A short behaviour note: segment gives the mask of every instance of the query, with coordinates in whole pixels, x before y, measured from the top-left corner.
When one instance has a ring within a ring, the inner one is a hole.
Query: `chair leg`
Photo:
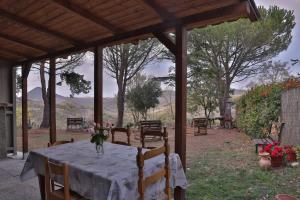
[[[258,153],[258,144],[255,145],[255,151],[257,155]]]

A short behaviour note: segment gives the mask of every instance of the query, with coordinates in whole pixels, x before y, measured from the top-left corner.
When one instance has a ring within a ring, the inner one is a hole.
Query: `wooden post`
[[[176,75],[175,82],[176,80],[175,87],[176,88],[175,95],[175,104],[176,102],[175,111],[176,115],[175,116],[175,152],[179,154],[184,170],[186,169],[186,107],[187,99],[186,101],[187,95],[187,32],[184,26],[176,26],[176,53],[175,57],[176,63],[176,70],[175,68]],[[174,196],[175,200],[181,200],[185,199],[185,192],[180,188],[176,186]]]
[[[28,97],[27,99],[28,86],[27,81],[30,70],[31,65],[29,64],[24,64],[26,65],[22,66],[22,144],[23,158],[24,158],[26,153],[28,153],[28,113]]]
[[[56,140],[56,62],[54,57],[50,58],[50,74],[49,72],[50,86],[49,84],[50,90],[49,100],[50,104],[50,143],[54,143]]]
[[[95,123],[100,123],[102,126],[103,124],[103,51],[102,47],[95,47],[94,52],[94,119]]]

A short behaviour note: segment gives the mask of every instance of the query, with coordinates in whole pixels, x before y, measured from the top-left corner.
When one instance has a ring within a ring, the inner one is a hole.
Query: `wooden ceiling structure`
[[[31,64],[38,61],[49,59],[50,63],[49,85],[50,122],[50,142],[56,142],[56,72],[55,59],[74,53],[89,50],[94,51],[94,122],[103,123],[103,48],[115,44],[134,42],[151,37],[155,37],[173,53],[175,58],[175,152],[179,154],[184,168],[186,167],[186,96],[187,74],[187,30],[236,20],[240,18],[248,18],[252,21],[256,21],[260,17],[254,0],[0,0],[0,60],[7,60],[14,66],[22,65],[22,139],[23,153],[28,152],[28,123],[27,80]],[[175,187],[174,199],[185,199],[184,190]],[[166,33],[175,32],[175,41],[171,40]]]
[[[178,24],[185,25],[188,29],[235,20],[242,17],[249,18],[254,22],[259,16],[256,6],[253,0],[0,0],[0,59],[8,60],[16,64],[21,64],[27,62],[34,62],[51,57],[55,57],[79,51],[87,50],[96,46],[106,46],[123,42],[129,42],[151,37],[157,32],[161,32],[174,31],[174,27]]]

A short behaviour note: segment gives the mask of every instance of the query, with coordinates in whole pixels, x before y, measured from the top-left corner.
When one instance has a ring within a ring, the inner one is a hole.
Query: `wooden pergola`
[[[242,18],[249,18],[252,22],[260,18],[254,0],[21,0],[0,0],[0,59],[9,61],[15,66],[22,66],[22,121],[23,153],[28,152],[28,130],[27,123],[28,119],[27,108],[27,79],[32,63],[46,59],[50,60],[50,142],[56,141],[56,107],[55,92],[56,88],[55,65],[55,59],[70,54],[90,50],[94,51],[94,71],[95,93],[94,110],[95,122],[101,123],[103,114],[103,53],[102,48],[112,45],[133,42],[151,37],[155,37],[175,55],[176,61],[176,85],[175,152],[179,154],[184,167],[186,166],[186,114],[187,34],[187,30],[198,27],[217,24],[228,21],[232,21]],[[178,188],[175,192],[175,199],[184,199],[184,191]],[[175,33],[176,37],[175,42],[168,37],[169,32]]]

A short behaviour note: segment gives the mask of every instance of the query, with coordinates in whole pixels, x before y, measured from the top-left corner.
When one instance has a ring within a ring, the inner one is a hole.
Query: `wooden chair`
[[[60,145],[69,143],[73,143],[74,141],[74,140],[72,137],[70,141],[65,140],[67,141],[57,141],[53,143],[48,143],[48,147]]]
[[[207,119],[205,118],[194,118],[192,122],[194,129],[194,134],[195,136],[200,135],[206,135],[207,133],[207,125],[208,127]],[[197,132],[196,133],[195,128],[197,128]]]
[[[69,168],[67,164],[60,164],[60,165],[50,161],[49,160],[48,158],[45,158],[45,185],[46,199],[49,200],[86,200],[85,198],[81,196],[74,192],[70,192],[69,181]],[[55,190],[53,176],[59,176],[63,177],[63,182],[62,186],[63,186],[61,189]]]
[[[159,137],[162,138],[167,136],[167,131],[165,126],[163,129],[163,131],[159,130],[145,129],[143,128],[145,127],[141,127],[141,139],[142,147],[144,148],[153,149],[157,147],[148,147],[150,146],[146,147],[145,144],[146,135],[147,136]]]
[[[131,146],[130,139],[130,137],[131,133],[130,128],[113,128],[111,129],[112,139],[112,143],[124,145]],[[117,133],[125,133],[127,136],[127,142],[120,141],[116,141],[115,138],[115,134]]]
[[[276,141],[280,143],[281,141],[281,137],[283,128],[285,124],[286,123],[281,123],[279,128],[279,132],[278,133],[277,138],[273,138],[271,133],[273,124],[271,123],[270,122],[268,129],[268,134],[264,137],[266,138],[262,138],[254,139],[252,140],[255,146],[255,152],[258,153],[258,147],[261,146],[264,148],[266,145],[271,144]]]
[[[151,150],[148,151],[143,154],[142,152],[142,148],[138,146],[137,163],[137,164],[139,172],[138,187],[138,191],[140,195],[140,200],[144,200],[146,187],[162,179],[163,178],[165,178],[165,190],[164,188],[165,198],[163,199],[170,199],[170,187],[169,182],[170,177],[169,160],[169,156],[170,148],[168,142],[168,138],[166,135],[164,138],[164,146]],[[162,155],[160,154],[164,154],[165,158],[165,162],[164,167],[159,170],[151,175],[147,177],[144,177],[144,173],[143,170],[145,162],[146,160]]]

